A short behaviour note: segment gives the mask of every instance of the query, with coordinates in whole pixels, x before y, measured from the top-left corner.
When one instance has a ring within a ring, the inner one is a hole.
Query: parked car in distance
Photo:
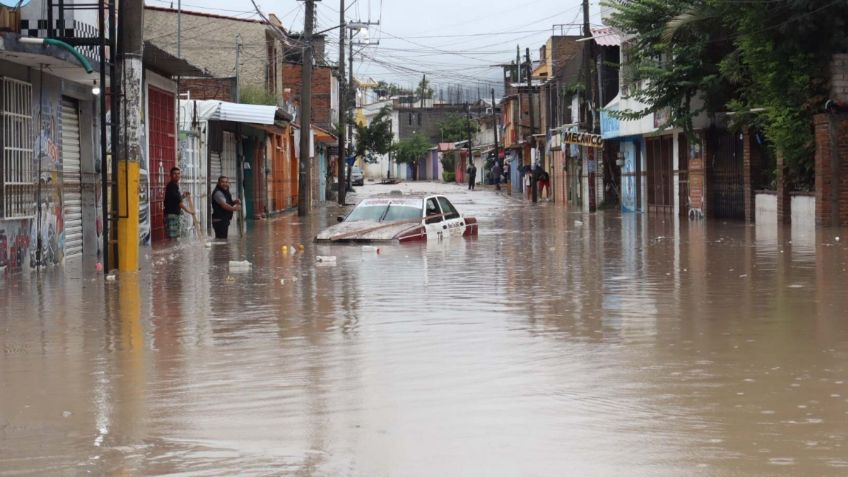
[[[353,166],[351,172],[351,185],[358,186],[364,186],[364,174],[361,168],[357,166]]]
[[[439,195],[428,195],[369,199],[363,200],[345,217],[339,217],[339,223],[324,230],[316,236],[316,242],[372,242],[395,241],[400,242],[440,240],[453,236],[473,236],[479,232],[476,218],[463,216],[446,197]]]

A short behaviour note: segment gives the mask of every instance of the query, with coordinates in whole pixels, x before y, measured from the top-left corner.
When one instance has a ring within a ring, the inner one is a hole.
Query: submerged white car
[[[463,216],[446,197],[439,195],[395,197],[363,200],[345,217],[339,217],[340,223],[323,230],[315,239],[319,242],[375,242],[388,241],[407,242],[421,240],[438,240],[452,236],[472,236],[479,232],[476,218]]]

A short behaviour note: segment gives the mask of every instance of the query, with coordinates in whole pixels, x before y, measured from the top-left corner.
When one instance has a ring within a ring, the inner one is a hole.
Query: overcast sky
[[[569,34],[579,34],[579,26],[582,22],[582,8],[579,0],[528,0],[524,1],[484,0],[347,0],[347,21],[381,22],[359,35],[356,41],[368,39],[380,45],[355,47],[354,65],[357,78],[389,81],[405,86],[415,86],[425,72],[436,92],[459,85],[472,90],[479,89],[486,93],[492,86],[500,84],[501,70],[491,66],[515,59],[517,45],[523,50],[529,46],[533,59],[538,59],[538,49],[553,32],[561,32],[553,25],[572,25]],[[249,0],[185,0],[182,4],[184,9],[245,18],[257,18]],[[304,19],[304,2],[293,0],[256,0],[263,12],[277,14],[289,31],[302,31]],[[339,25],[339,0],[323,0],[316,3],[319,31]],[[338,30],[328,32],[328,59],[334,62],[338,59]],[[595,0],[589,3],[592,24],[600,24],[599,3]],[[168,0],[145,0],[148,5],[167,7],[177,4]]]

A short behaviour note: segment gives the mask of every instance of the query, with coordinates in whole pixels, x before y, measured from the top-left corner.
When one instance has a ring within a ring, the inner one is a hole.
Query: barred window
[[[34,198],[35,192],[32,141],[32,91],[29,83],[0,76],[0,193],[0,218],[22,218],[33,217],[35,210]]]

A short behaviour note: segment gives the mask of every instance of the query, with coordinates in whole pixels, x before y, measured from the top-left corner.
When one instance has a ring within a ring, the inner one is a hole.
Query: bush
[[[455,172],[447,171],[443,171],[443,178],[444,182],[454,182],[455,180]]]

